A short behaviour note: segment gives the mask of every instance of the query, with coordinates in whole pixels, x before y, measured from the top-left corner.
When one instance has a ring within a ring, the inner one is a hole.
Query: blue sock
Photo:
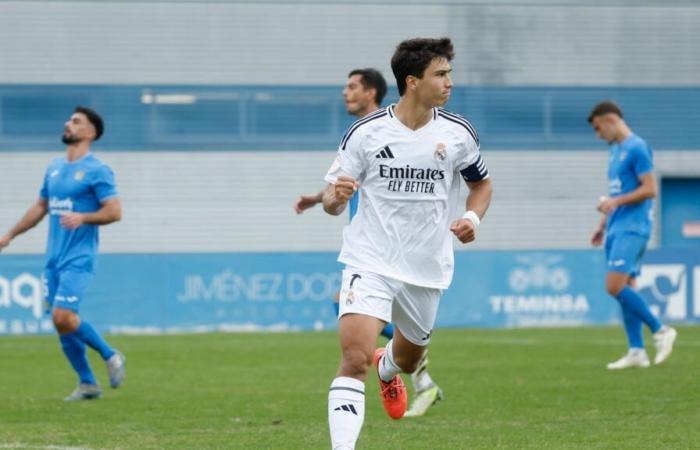
[[[618,294],[617,298],[621,304],[634,314],[649,327],[652,333],[657,332],[662,326],[658,319],[654,316],[646,303],[640,295],[629,286],[625,286],[625,288]]]
[[[337,317],[339,314],[339,302],[333,302],[333,307]]]
[[[78,375],[81,383],[96,384],[96,381],[93,373],[90,367],[86,354],[85,344],[77,337],[75,333],[71,333],[59,336],[63,351],[71,365]]]
[[[638,316],[628,308],[625,304],[621,303],[622,314],[623,316],[624,328],[628,338],[629,348],[637,348],[644,349],[644,344],[642,330],[642,323]]]
[[[103,338],[88,322],[81,320],[81,324],[75,332],[74,334],[83,342],[99,353],[104,360],[106,360],[116,353],[107,343]]]
[[[387,323],[387,324],[383,329],[380,334],[388,339],[392,339],[394,334],[394,329],[393,324],[389,323]]]

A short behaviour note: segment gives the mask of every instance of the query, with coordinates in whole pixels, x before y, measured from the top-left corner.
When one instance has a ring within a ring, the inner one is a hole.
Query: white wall
[[[240,251],[319,251],[339,249],[342,229],[348,216],[330,217],[319,208],[298,216],[292,211],[292,203],[300,193],[315,193],[323,187],[323,176],[335,155],[331,152],[294,152],[138,153],[122,152],[101,154],[97,155],[114,168],[124,207],[123,222],[102,228],[102,250],[108,252],[217,252]],[[493,249],[587,248],[589,236],[599,217],[594,208],[598,198],[606,192],[606,150],[576,152],[552,151],[513,151],[483,152],[493,178],[495,191],[492,206],[480,229],[478,241],[472,248]],[[0,153],[0,234],[10,228],[37,197],[44,170],[49,161],[60,154],[38,152]],[[655,154],[658,174],[693,175],[700,173],[700,152],[662,151]],[[45,224],[17,238],[7,251],[15,253],[40,253],[45,249]]]
[[[312,2],[266,1],[262,2],[68,1],[0,1],[0,83],[80,83],[293,84],[339,84],[351,67],[378,66],[390,80],[389,60],[397,43],[408,37],[448,35],[454,39],[458,56],[454,62],[455,82],[462,84],[523,85],[595,85],[664,86],[700,84],[700,26],[700,5],[696,2],[585,2],[562,1],[420,2]]]

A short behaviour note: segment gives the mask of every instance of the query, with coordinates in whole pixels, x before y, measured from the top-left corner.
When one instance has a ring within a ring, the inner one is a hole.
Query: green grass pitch
[[[214,334],[163,336],[113,336],[108,339],[128,357],[125,385],[114,391],[107,387],[101,400],[68,404],[60,400],[74,388],[74,377],[62,355],[55,337],[0,337],[0,448],[57,449],[330,449],[327,425],[327,389],[337,366],[339,352],[335,332],[283,334]],[[626,345],[621,327],[570,329],[472,330],[436,330],[430,348],[430,372],[444,390],[446,399],[433,407],[424,417],[391,421],[382,410],[374,376],[367,381],[366,417],[357,449],[700,449],[700,327],[682,327],[673,356],[663,365],[611,373],[604,364],[622,355]],[[103,386],[107,385],[104,364],[91,352],[92,365]]]

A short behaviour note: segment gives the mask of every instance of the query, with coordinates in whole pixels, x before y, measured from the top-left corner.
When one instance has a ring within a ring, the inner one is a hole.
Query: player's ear
[[[418,80],[418,78],[412,75],[408,75],[406,78],[406,89],[408,90],[412,90],[416,88]]]
[[[376,102],[377,92],[376,88],[369,88],[367,90],[369,94],[371,99],[377,103],[379,103],[380,102]]]

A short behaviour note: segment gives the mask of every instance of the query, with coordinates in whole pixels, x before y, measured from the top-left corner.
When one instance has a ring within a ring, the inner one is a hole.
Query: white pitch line
[[[47,445],[26,444],[16,443],[0,444],[0,449],[18,449],[41,450],[95,450],[85,447],[73,447],[69,446]]]

